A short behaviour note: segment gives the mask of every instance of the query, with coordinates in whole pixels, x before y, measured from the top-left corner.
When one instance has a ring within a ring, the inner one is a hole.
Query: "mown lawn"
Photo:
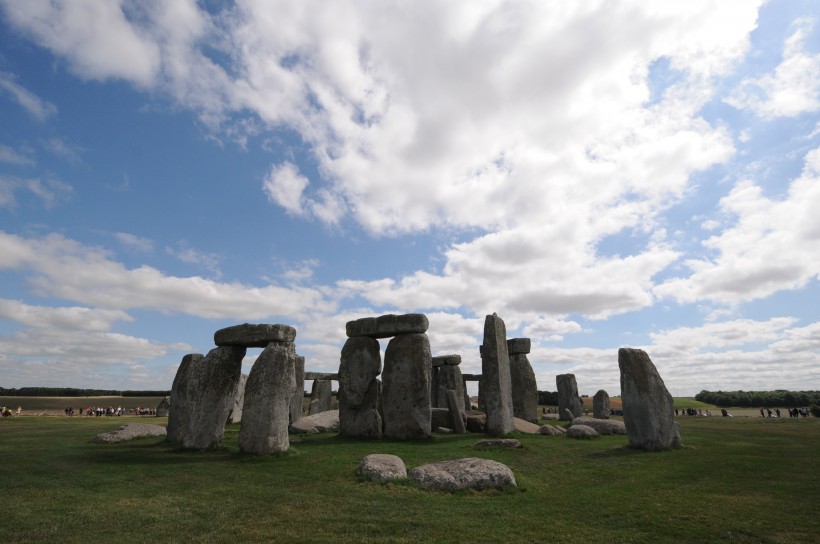
[[[627,450],[625,436],[602,437],[591,441],[517,434],[525,448],[508,451],[473,449],[479,435],[440,435],[423,442],[361,442],[327,434],[301,438],[285,456],[257,457],[238,453],[238,425],[228,427],[222,450],[205,452],[182,451],[153,438],[112,445],[90,443],[94,435],[128,422],[148,422],[143,418],[87,418],[24,417],[0,420],[0,490],[5,505],[0,518],[0,542],[605,542],[820,542],[820,524],[815,510],[820,498],[820,419],[689,418],[682,421],[685,448],[660,454]],[[386,485],[358,481],[354,473],[360,459],[370,453],[392,453],[401,456],[409,468],[430,462],[473,456],[495,459],[511,467],[520,486],[516,489],[459,493],[429,492],[409,483]],[[152,418],[152,423],[165,423],[164,418]]]

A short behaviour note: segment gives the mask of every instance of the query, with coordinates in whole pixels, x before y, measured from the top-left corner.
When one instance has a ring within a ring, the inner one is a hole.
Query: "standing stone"
[[[188,390],[190,377],[191,368],[194,364],[194,362],[205,357],[201,354],[188,354],[183,357],[176,374],[172,385],[171,396],[171,405],[169,411],[167,429],[167,441],[176,444],[182,444],[182,430],[190,427],[191,421],[191,403]]]
[[[675,426],[673,400],[657,370],[647,354],[642,349],[620,348],[618,354],[618,360],[621,376],[621,392],[623,404],[623,415],[630,447],[650,451],[663,450],[680,447],[681,441],[679,433]]]
[[[391,339],[385,351],[384,368],[382,379],[382,413],[384,424],[384,436],[399,439],[417,439],[431,436],[431,404],[430,400],[431,356],[430,345],[427,335],[423,333],[400,334]]]
[[[484,330],[484,338],[481,351],[482,361],[482,379],[479,386],[481,397],[487,417],[486,430],[488,434],[498,436],[505,435],[514,431],[513,408],[511,385],[510,364],[507,346],[505,325],[502,319],[495,314],[486,316]]]
[[[379,410],[379,401],[381,385],[377,379],[382,367],[379,342],[375,339],[365,336],[348,338],[342,349],[339,370],[339,414],[341,435],[366,438],[380,438],[382,434],[382,420]]]
[[[534,423],[537,421],[538,400],[537,383],[533,369],[526,355],[530,350],[530,338],[516,338],[507,341],[510,362],[511,387],[513,402],[513,412],[515,417]]]
[[[244,402],[244,397],[245,387],[248,376],[244,374],[241,374],[235,390],[233,394],[233,403],[227,421],[229,424],[241,422]]]
[[[296,357],[293,344],[272,342],[262,352],[252,367],[245,389],[245,406],[239,434],[239,446],[241,451],[256,454],[273,454],[287,451],[289,447],[289,439],[288,432],[290,403],[296,388]]]
[[[156,417],[166,417],[169,415],[170,407],[170,396],[165,396],[160,402],[155,409]]]
[[[459,407],[459,396],[456,391],[450,389],[447,393],[448,406],[452,422],[451,427],[455,433],[460,434],[466,433],[466,429],[462,414],[463,410]]]
[[[223,346],[212,349],[204,358],[194,358],[191,362],[188,374],[187,398],[190,408],[190,421],[186,428],[180,428],[182,447],[190,449],[218,448],[222,441],[226,421],[234,400],[232,395],[240,378],[242,361],[246,351],[245,347],[237,346]]]
[[[610,415],[610,401],[608,393],[604,390],[600,390],[593,396],[593,418],[598,419],[609,419]]]
[[[314,415],[319,413],[322,411],[318,408],[320,403],[319,399],[311,399],[309,403],[308,411],[308,415]]]
[[[296,387],[290,404],[289,413],[290,424],[296,421],[302,417],[303,409],[305,370],[305,358],[302,356],[296,355],[295,360],[295,373]]]
[[[447,391],[452,390],[456,391],[459,404],[459,409],[463,411],[469,408],[469,404],[464,405],[465,391],[464,381],[459,366],[462,358],[458,355],[441,356],[433,357],[433,373],[431,399],[432,407],[448,408],[448,395]]]
[[[310,414],[320,413],[331,409],[332,393],[332,382],[329,380],[314,380],[312,387],[311,397]],[[319,401],[314,405],[313,400]]]
[[[582,415],[582,410],[578,393],[576,380],[574,374],[562,374],[556,376],[556,382],[559,401],[559,419],[565,421],[570,421],[574,418]],[[565,410],[569,410],[574,417],[570,419],[566,414]]]

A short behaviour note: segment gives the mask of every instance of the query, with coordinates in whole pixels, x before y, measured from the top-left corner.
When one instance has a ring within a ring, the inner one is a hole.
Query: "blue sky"
[[[532,338],[531,359],[541,390],[555,390],[555,374],[573,372],[582,394],[619,393],[618,347],[645,348],[674,395],[692,395],[703,389],[820,389],[820,37],[820,7],[813,1],[715,2],[442,2],[180,2],[0,0],[0,385],[168,389],[183,354],[208,352],[215,329],[242,322],[286,323],[297,327],[297,349],[313,371],[336,371],[347,320],[389,313],[426,312],[433,354],[460,353],[464,372],[479,372],[484,315],[497,312],[507,323],[508,336]],[[248,371],[259,350],[250,350],[244,366]]]

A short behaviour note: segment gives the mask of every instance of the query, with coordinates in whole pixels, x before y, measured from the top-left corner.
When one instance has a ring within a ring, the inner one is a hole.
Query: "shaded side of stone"
[[[311,391],[310,415],[330,410],[332,402],[332,382],[329,380],[314,380]]]
[[[578,417],[583,414],[580,402],[576,380],[574,374],[561,374],[556,376],[556,382],[559,404],[559,409],[558,411],[560,420],[571,421],[572,418],[567,416],[565,410],[569,410],[573,417]]]
[[[155,410],[156,414],[156,417],[166,417],[169,415],[170,407],[170,396],[166,396],[159,402]]]
[[[382,434],[382,420],[379,410],[381,384],[377,378],[381,372],[382,366],[379,342],[375,339],[368,337],[351,337],[345,343],[341,352],[339,372],[339,406],[341,435],[364,438],[380,438]]]
[[[526,354],[530,353],[531,349],[531,338],[515,338],[507,340],[508,351],[509,355],[518,354]]]
[[[189,388],[191,367],[196,360],[202,359],[205,356],[201,354],[188,354],[183,357],[179,366],[172,385],[171,396],[171,405],[169,409],[167,429],[167,441],[177,444],[182,444],[182,429],[186,429],[190,427],[191,423],[191,416],[192,404],[189,398]]]
[[[385,351],[384,369],[382,377],[382,412],[384,428],[383,432],[384,436],[399,439],[415,439],[429,437],[431,433],[431,403],[430,399],[431,357],[429,340],[425,333],[403,334],[391,339]]]
[[[423,314],[408,314],[400,315],[389,314],[376,317],[369,317],[347,322],[346,327],[346,333],[348,337],[365,336],[378,339],[391,337],[403,334],[420,333],[424,333],[428,330],[429,324],[428,318]]]
[[[296,386],[289,408],[289,422],[292,423],[302,417],[303,408],[305,373],[305,357],[296,355],[295,360],[295,376]]]
[[[460,365],[461,361],[461,356],[457,354],[446,355],[436,356],[432,357],[432,366],[435,367],[443,366],[447,365],[456,366]]]
[[[245,387],[248,376],[244,374],[240,374],[240,378],[238,382],[235,390],[232,395],[233,397],[233,403],[227,421],[229,424],[241,422],[244,403],[244,397]]]
[[[482,379],[479,383],[480,404],[482,404],[487,417],[486,432],[491,435],[498,436],[504,435],[514,431],[513,410],[509,356],[507,351],[506,330],[504,322],[496,314],[486,316],[484,330],[484,338],[481,350],[482,366]]]
[[[448,407],[452,423],[451,427],[455,433],[460,434],[466,433],[466,428],[463,417],[463,411],[460,406],[459,397],[456,391],[451,389],[447,393]]]
[[[264,348],[271,342],[281,342],[290,343],[294,342],[296,335],[296,331],[293,327],[282,324],[252,324],[247,323],[221,329],[215,332],[214,337],[214,343],[218,346],[224,346],[233,345],[238,346]]]
[[[610,415],[610,399],[608,393],[604,390],[600,390],[593,396],[593,417],[597,419],[609,419]]]
[[[432,383],[431,402],[434,407],[448,407],[447,392],[454,389],[459,400],[459,409],[462,411],[470,407],[464,404],[465,392],[464,383],[459,366],[453,365],[441,365],[432,369]]]
[[[525,353],[515,353],[510,356],[510,369],[513,410],[514,417],[535,423],[538,416],[538,394],[536,378],[532,367]]]

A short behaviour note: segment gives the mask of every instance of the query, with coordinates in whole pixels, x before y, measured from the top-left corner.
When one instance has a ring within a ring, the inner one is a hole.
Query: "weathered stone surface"
[[[455,433],[461,434],[466,433],[466,428],[462,414],[463,411],[460,407],[459,399],[456,392],[452,389],[447,392],[448,407],[451,421],[451,427]]]
[[[512,394],[511,387],[510,364],[507,350],[506,331],[505,325],[502,319],[494,314],[486,316],[484,330],[484,338],[481,351],[482,365],[482,379],[479,385],[481,403],[487,416],[486,431],[489,435],[500,436],[514,431]]]
[[[673,400],[651,359],[642,349],[620,348],[618,354],[618,360],[621,376],[621,391],[624,422],[626,426],[629,446],[648,451],[665,450],[681,446],[680,435],[674,424],[674,413]]]
[[[262,455],[281,453],[287,451],[290,445],[288,433],[290,405],[296,386],[296,354],[292,343],[270,343],[262,352],[255,362],[248,377],[245,389],[245,402],[239,436],[240,451]]]
[[[224,434],[225,423],[233,403],[232,394],[240,377],[242,360],[246,351],[245,347],[232,345],[214,348],[205,357],[192,359],[188,372],[188,380],[185,388],[190,417],[188,426],[180,428],[182,447],[190,449],[202,449],[219,447]],[[172,397],[172,413],[176,402]]]
[[[534,423],[518,418],[514,418],[514,422],[515,430],[522,433],[527,434],[537,434],[540,428],[538,424]]]
[[[578,424],[574,424],[567,429],[566,435],[568,438],[585,439],[597,437],[599,435],[595,429],[589,426],[585,425]]]
[[[626,435],[627,433],[625,424],[621,421],[612,419],[607,420],[587,417],[581,417],[573,419],[572,425],[585,425],[594,428],[599,434],[604,435],[614,434],[621,435]]]
[[[338,373],[319,372],[309,371],[304,372],[304,379],[307,381],[323,380],[338,381],[339,377]]]
[[[467,431],[475,433],[484,433],[486,429],[486,414],[479,411],[470,410],[465,412]]]
[[[461,361],[461,356],[457,354],[451,354],[449,355],[445,355],[432,357],[432,366],[435,367],[443,366],[447,365],[452,366],[456,366],[460,365]]]
[[[292,423],[302,417],[303,409],[305,370],[305,357],[296,355],[294,363],[296,388],[290,402],[289,409],[289,422]]]
[[[244,374],[240,374],[240,378],[232,395],[233,399],[233,403],[226,422],[230,424],[241,422],[244,403],[245,386],[247,381],[248,376]]]
[[[474,447],[492,447],[512,449],[515,448],[522,448],[523,446],[519,440],[513,439],[488,439],[486,440],[482,440],[474,444]]]
[[[535,423],[537,421],[538,401],[538,394],[536,378],[532,367],[525,353],[517,353],[510,355],[510,365],[511,387],[514,417]]]
[[[459,367],[455,365],[445,365],[432,368],[432,380],[431,403],[433,407],[448,407],[447,400],[447,391],[454,390],[459,401],[459,409],[464,410],[470,407],[464,405],[465,392],[464,389],[464,381]]]
[[[409,314],[399,315],[389,314],[373,318],[369,317],[347,322],[346,327],[346,333],[348,337],[366,336],[377,339],[382,338],[387,338],[403,334],[421,333],[425,333],[429,326],[429,322],[425,314]]]
[[[182,429],[186,429],[190,427],[191,423],[191,403],[188,388],[191,368],[195,361],[201,359],[205,356],[201,354],[188,354],[183,357],[179,366],[172,385],[171,396],[171,404],[168,415],[167,436],[167,440],[175,444],[182,444]]]
[[[580,403],[576,380],[574,374],[561,374],[556,376],[557,391],[559,399],[559,419],[569,421],[573,418],[566,416],[565,409],[569,410],[574,418],[582,415],[582,409]]]
[[[609,419],[610,415],[610,401],[608,393],[604,390],[600,390],[593,396],[593,417],[597,419]]]
[[[510,485],[516,485],[513,473],[506,465],[495,461],[475,458],[467,458],[419,466],[409,471],[409,477],[425,488],[455,491],[462,489],[477,489],[498,488]]]
[[[380,438],[382,434],[382,419],[378,409],[381,389],[381,384],[377,378],[381,372],[382,365],[379,342],[371,337],[352,337],[346,341],[341,352],[339,372],[339,409],[341,435],[365,438]]]
[[[431,408],[431,428],[434,429],[438,427],[442,427],[451,428],[451,418],[449,408]]]
[[[296,334],[296,329],[288,325],[278,324],[250,324],[246,323],[221,329],[215,332],[214,337],[214,343],[218,346],[227,346],[231,345],[238,346],[262,348],[266,347],[270,342],[278,342],[291,343],[295,340]]]
[[[518,354],[526,354],[530,353],[531,349],[531,338],[515,338],[507,340],[508,351],[509,355]]]
[[[313,414],[331,410],[332,396],[332,382],[328,380],[314,380],[311,391],[311,395],[310,414],[313,415]],[[318,401],[315,405],[313,401]]]
[[[390,481],[403,479],[407,479],[407,471],[403,460],[397,456],[389,454],[370,454],[362,459],[357,470],[357,474],[363,479],[377,481],[383,483]]]
[[[118,430],[99,434],[93,439],[93,442],[102,443],[114,443],[147,437],[166,437],[167,433],[165,427],[157,425],[147,424],[127,424],[119,427]]]
[[[549,436],[561,436],[564,434],[557,428],[551,425],[544,425],[539,428],[538,434]]]
[[[320,403],[318,399],[311,399],[309,402],[308,414],[310,415],[314,415],[320,413],[319,406]]]
[[[291,424],[289,430],[295,434],[313,434],[327,432],[338,432],[340,427],[339,410],[331,410],[311,415],[306,416]]]
[[[431,404],[430,397],[431,361],[430,346],[427,334],[402,334],[391,339],[385,351],[384,369],[382,377],[382,414],[384,425],[383,434],[387,437],[399,439],[415,439],[429,437],[431,433]]]
[[[165,396],[160,402],[157,406],[155,410],[156,414],[156,417],[166,417],[169,415],[170,407],[170,396]]]

